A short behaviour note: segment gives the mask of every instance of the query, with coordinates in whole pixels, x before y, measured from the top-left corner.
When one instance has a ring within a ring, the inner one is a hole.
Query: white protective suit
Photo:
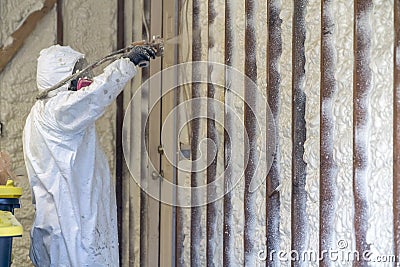
[[[31,258],[34,264],[41,267],[52,266],[119,266],[118,257],[117,219],[114,187],[111,178],[107,160],[96,137],[95,122],[123,89],[125,85],[136,73],[136,67],[125,57],[115,61],[105,68],[102,74],[94,78],[92,84],[78,91],[68,91],[68,84],[50,94],[47,99],[37,101],[32,108],[25,125],[23,142],[25,160],[36,210],[36,214],[31,233]],[[56,45],[41,51],[38,61],[37,76],[37,86],[40,91],[50,87],[71,74],[77,60],[84,56],[69,47]]]

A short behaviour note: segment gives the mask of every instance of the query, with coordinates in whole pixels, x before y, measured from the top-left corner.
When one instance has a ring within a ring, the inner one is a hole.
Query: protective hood
[[[42,50],[38,59],[37,72],[37,86],[39,91],[43,91],[51,87],[72,74],[75,64],[80,58],[84,57],[84,54],[78,52],[67,46],[54,45],[50,47]],[[55,93],[62,91],[66,91],[68,88],[68,83],[59,88]]]

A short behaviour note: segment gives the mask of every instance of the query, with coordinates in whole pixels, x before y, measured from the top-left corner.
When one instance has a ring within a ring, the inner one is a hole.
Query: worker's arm
[[[61,130],[66,131],[78,131],[85,128],[89,125],[94,123],[104,112],[107,106],[110,105],[123,89],[128,81],[136,74],[136,68],[129,58],[123,58],[112,63],[104,69],[104,72],[100,75],[95,77],[92,84],[75,92],[68,92],[62,93],[65,98],[59,97],[51,98],[47,104],[49,110],[54,110],[53,117]]]

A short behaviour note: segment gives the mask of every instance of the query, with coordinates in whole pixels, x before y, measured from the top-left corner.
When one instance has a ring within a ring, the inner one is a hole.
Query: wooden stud
[[[293,68],[292,75],[292,199],[291,242],[292,250],[296,250],[300,254],[305,250],[306,240],[305,235],[307,231],[306,205],[307,197],[307,193],[305,189],[306,179],[306,164],[303,159],[304,153],[304,144],[306,140],[306,130],[305,113],[306,97],[303,89],[303,83],[305,76],[305,46],[304,46],[306,34],[305,25],[305,16],[307,0],[299,0],[294,2],[293,35],[292,48],[293,46],[292,63]],[[294,261],[291,266],[301,266],[301,262]]]
[[[280,105],[280,93],[281,79],[279,71],[279,62],[282,52],[282,48],[281,27],[282,21],[280,18],[280,6],[279,1],[275,0],[267,2],[268,33],[267,56],[267,92],[268,104],[271,110],[276,127],[278,125]],[[268,266],[273,266],[277,261],[270,252],[279,250],[280,236],[279,230],[280,218],[280,192],[275,190],[280,185],[279,150],[279,140],[277,134],[276,139],[276,144],[277,142],[275,157],[272,163],[271,168],[267,177],[266,208],[267,251],[265,251],[267,257],[266,261]],[[271,138],[271,136],[267,136],[267,138]]]
[[[191,266],[199,266],[201,250],[199,245],[201,238],[201,208],[192,206],[191,211],[190,256]],[[192,113],[194,118],[191,124],[192,129],[191,144],[191,152],[192,156],[191,160],[193,161],[191,177],[191,187],[196,187],[200,184],[198,182],[199,176],[197,172],[196,173],[197,166],[195,162],[199,157],[198,148],[200,139],[199,135],[200,131],[200,120],[197,118],[201,108],[196,102],[192,106]],[[192,34],[192,61],[201,61],[201,49],[202,45],[201,40],[200,4],[200,0],[193,0]],[[192,86],[192,99],[200,97],[200,84],[195,82]],[[192,80],[199,80],[199,70],[195,67],[192,68]],[[194,206],[198,203],[198,196],[192,192],[191,200]]]
[[[227,108],[225,109],[224,124],[225,129],[224,136],[224,168],[225,192],[228,191],[224,196],[224,223],[223,246],[223,266],[232,266],[233,262],[234,241],[234,237],[232,228],[233,222],[233,213],[232,192],[230,192],[232,176],[232,164],[230,163],[231,157],[230,153],[231,151],[231,138],[228,134],[233,133],[232,122],[232,115],[230,110]],[[225,0],[225,65],[232,67],[234,43],[233,15],[232,16],[233,11],[231,7],[232,3],[230,0]],[[231,103],[228,87],[230,79],[232,79],[227,72],[225,79],[225,102],[228,107]]]
[[[244,154],[244,159],[248,159],[245,169],[244,205],[244,262],[245,266],[252,266],[256,264],[257,258],[255,243],[256,236],[254,231],[256,222],[255,218],[256,214],[255,205],[256,205],[255,192],[250,192],[250,184],[255,174],[258,163],[257,154],[257,126],[256,117],[253,111],[256,106],[256,99],[254,93],[254,83],[257,84],[257,62],[255,54],[257,47],[257,41],[255,25],[256,19],[256,1],[252,0],[246,0],[245,3],[246,25],[245,32],[245,75],[251,79],[245,81],[245,102],[244,113],[245,135],[247,134],[249,142],[245,143]]]

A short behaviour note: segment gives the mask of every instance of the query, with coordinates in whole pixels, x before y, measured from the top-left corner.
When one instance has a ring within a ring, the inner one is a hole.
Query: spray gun
[[[40,93],[36,98],[38,100],[46,98],[49,92],[57,89],[67,83],[79,77],[81,74],[92,70],[104,63],[108,61],[113,61],[122,57],[126,57],[131,50],[132,49],[137,46],[148,46],[154,49],[156,57],[162,57],[164,52],[164,40],[159,36],[153,36],[152,41],[141,40],[143,41],[137,41],[132,43],[128,46],[122,49],[115,51],[91,64],[79,71],[67,77],[59,82],[53,86]],[[149,62],[143,61],[138,64],[138,67],[148,67]]]
[[[129,47],[129,49],[131,49],[136,46],[148,46],[154,49],[157,58],[163,56],[164,50],[164,43],[163,39],[159,36],[153,36],[153,38],[151,42],[145,41],[146,40],[135,42],[133,42]],[[143,61],[138,64],[139,67],[148,67],[149,63],[148,61]]]

